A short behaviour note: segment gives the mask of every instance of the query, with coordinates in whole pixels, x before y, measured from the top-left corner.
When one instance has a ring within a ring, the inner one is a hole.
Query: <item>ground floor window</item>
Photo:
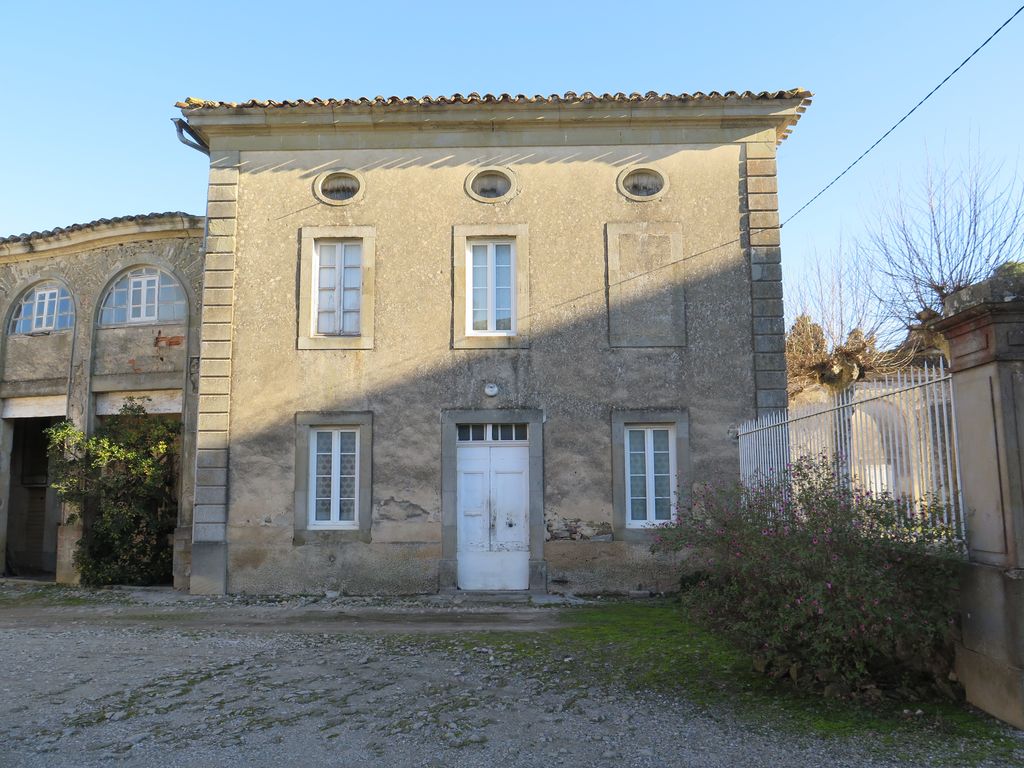
[[[509,423],[505,424],[461,424],[457,426],[457,442],[478,442],[497,441],[501,442],[524,441],[528,440],[528,426],[524,423]]]
[[[356,429],[312,428],[310,439],[310,468],[309,523],[311,527],[357,528],[359,457],[359,435]]]
[[[627,461],[626,460],[627,525],[632,527],[667,522],[674,517],[676,464],[675,451],[675,428],[671,425],[626,425],[625,429]]]

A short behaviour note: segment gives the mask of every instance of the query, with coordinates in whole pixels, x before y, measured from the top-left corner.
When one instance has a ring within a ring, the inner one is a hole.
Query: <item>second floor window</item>
[[[9,333],[18,334],[44,333],[69,329],[74,325],[74,307],[69,293],[64,286],[56,282],[48,282],[36,286],[25,292],[16,307],[10,322]]]
[[[174,276],[156,267],[137,267],[126,272],[117,279],[104,297],[100,314],[100,325],[113,326],[149,323],[176,323],[186,321],[188,312],[188,301],[183,289]]]
[[[314,295],[316,299],[316,331],[318,335],[335,335],[358,336],[360,332],[360,322],[362,291],[362,243],[358,241],[316,240],[317,267],[314,271]]]
[[[468,335],[515,335],[515,330],[514,242],[510,240],[468,241],[467,298],[467,323]]]

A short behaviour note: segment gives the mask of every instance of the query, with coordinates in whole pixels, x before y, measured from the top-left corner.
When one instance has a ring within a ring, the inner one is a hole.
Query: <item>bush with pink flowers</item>
[[[930,524],[934,507],[917,517],[891,497],[857,490],[825,458],[796,461],[783,480],[765,482],[756,488],[706,492],[695,501],[694,510],[661,530],[654,548],[666,551],[692,550],[693,571],[684,580],[683,599],[696,619],[729,635],[749,648],[756,668],[770,676],[791,678],[798,686],[823,690],[826,694],[911,697],[936,689],[949,696],[958,695],[951,672],[957,617],[957,573],[963,554],[953,530]]]

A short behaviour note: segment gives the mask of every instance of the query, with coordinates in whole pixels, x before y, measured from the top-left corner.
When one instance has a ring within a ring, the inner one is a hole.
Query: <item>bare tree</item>
[[[942,301],[956,291],[989,277],[994,269],[1007,262],[1024,258],[1024,187],[1015,173],[1007,180],[999,167],[984,163],[975,150],[961,169],[937,168],[929,162],[922,183],[913,189],[898,187],[896,196],[881,211],[858,251],[877,276],[873,291],[885,313],[908,329],[942,309]]]
[[[801,280],[791,292],[790,306],[795,310],[786,341],[789,392],[793,395],[812,385],[820,384],[838,390],[870,373],[889,373],[909,365],[913,352],[903,347],[886,351],[879,348],[879,336],[886,331],[886,317],[877,300],[874,285],[875,276],[863,261],[853,258],[840,239],[836,249],[823,255],[816,253]]]

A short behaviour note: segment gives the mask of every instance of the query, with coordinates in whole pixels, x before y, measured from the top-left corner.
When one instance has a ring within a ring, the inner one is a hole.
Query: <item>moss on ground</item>
[[[498,660],[535,667],[535,673],[568,667],[573,677],[596,687],[621,688],[679,696],[710,715],[724,710],[761,732],[784,731],[788,736],[833,739],[855,738],[874,747],[880,755],[936,765],[964,766],[992,760],[1012,765],[1024,757],[1024,743],[1000,722],[956,702],[937,700],[868,703],[824,698],[771,680],[753,671],[750,655],[692,622],[675,602],[653,601],[646,603],[621,602],[564,611],[565,628],[542,633],[485,632],[437,639],[433,642],[452,651],[464,651],[485,644]]]

